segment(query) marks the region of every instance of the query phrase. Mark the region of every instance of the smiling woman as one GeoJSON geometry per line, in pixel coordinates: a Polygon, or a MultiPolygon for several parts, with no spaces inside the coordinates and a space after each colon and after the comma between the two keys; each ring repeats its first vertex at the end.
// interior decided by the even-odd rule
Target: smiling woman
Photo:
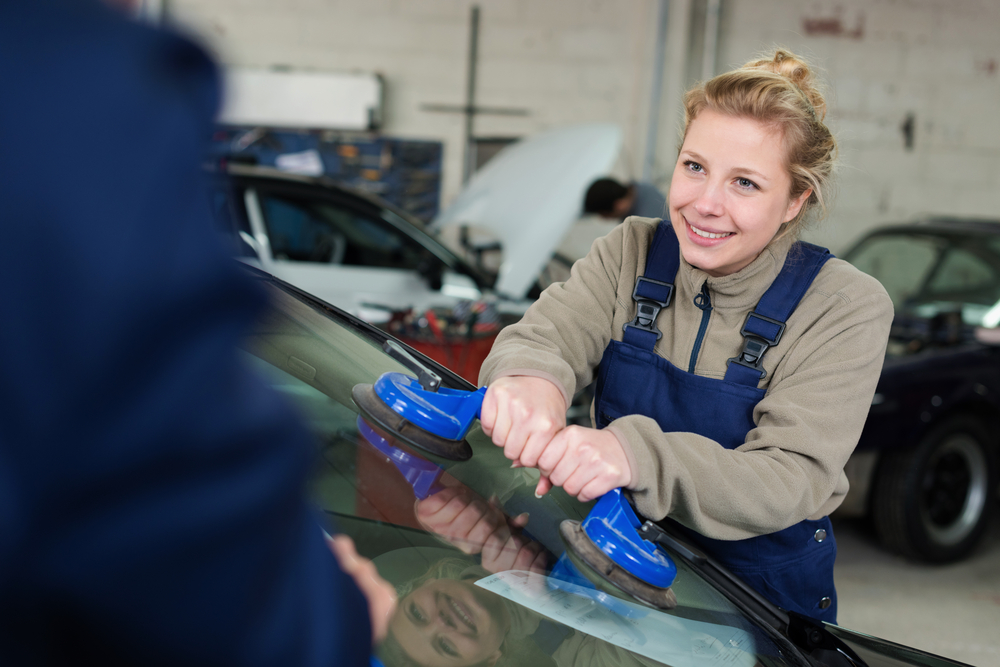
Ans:
{"type": "MultiPolygon", "coordinates": [[[[432,579],[423,583],[404,598],[400,613],[393,617],[390,631],[395,640],[420,664],[471,665],[486,661],[493,665],[502,654],[500,649],[510,625],[510,620],[501,600],[494,595],[476,587],[469,581],[458,579],[432,579]]],[[[473,578],[482,578],[483,573],[473,578]]]]}
{"type": "Polygon", "coordinates": [[[567,281],[550,286],[520,322],[503,330],[481,370],[480,383],[489,386],[482,409],[482,428],[512,461],[542,471],[537,493],[544,494],[554,485],[585,502],[618,487],[626,487],[641,515],[671,523],[780,607],[835,622],[837,605],[832,575],[836,549],[828,514],[842,502],[848,486],[843,468],[860,435],[881,369],[893,305],[879,283],[817,247],[794,241],[804,222],[824,209],[837,144],[824,123],[825,105],[807,63],[786,51],[780,51],[696,86],[685,96],[686,122],[669,195],[669,221],[632,217],[595,244],[567,281]],[[566,426],[563,416],[570,396],[596,378],[595,427],[566,426]]]}
{"type": "Polygon", "coordinates": [[[687,261],[712,277],[735,273],[752,262],[776,235],[781,226],[795,219],[812,192],[811,188],[791,197],[791,178],[786,168],[782,149],[783,135],[779,129],[748,117],[736,117],[705,109],[689,126],[673,177],[670,192],[670,214],[681,251],[687,261]]]}
{"type": "Polygon", "coordinates": [[[463,667],[471,665],[502,666],[533,663],[539,657],[531,653],[532,644],[523,640],[535,631],[539,624],[539,616],[474,584],[490,574],[472,558],[458,556],[443,549],[425,548],[419,549],[407,548],[375,559],[380,570],[390,574],[412,570],[414,561],[432,560],[433,565],[417,578],[399,583],[397,587],[400,598],[399,610],[390,623],[389,635],[379,651],[384,664],[396,666],[411,664],[445,667],[463,667]]]}

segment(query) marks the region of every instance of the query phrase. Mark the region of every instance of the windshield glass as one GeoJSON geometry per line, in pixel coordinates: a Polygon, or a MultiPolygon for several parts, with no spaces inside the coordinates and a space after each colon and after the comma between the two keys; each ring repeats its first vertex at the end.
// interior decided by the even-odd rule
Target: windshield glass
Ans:
{"type": "Polygon", "coordinates": [[[333,190],[314,185],[271,182],[262,179],[251,182],[258,200],[274,258],[278,260],[352,266],[374,267],[427,272],[435,266],[467,275],[481,288],[490,285],[490,278],[470,265],[431,236],[413,218],[406,218],[388,206],[375,204],[347,191],[333,190]]]}
{"type": "Polygon", "coordinates": [[[965,324],[976,326],[997,326],[1000,322],[1000,237],[979,234],[937,233],[918,231],[881,232],[865,239],[845,256],[846,260],[880,281],[886,289],[898,315],[932,318],[941,314],[958,313],[965,324]]]}
{"type": "MultiPolygon", "coordinates": [[[[327,530],[347,533],[399,593],[399,607],[378,654],[385,665],[651,665],[745,667],[786,664],[772,641],[678,554],[670,553],[679,570],[673,588],[679,605],[668,611],[656,610],[634,600],[608,596],[584,579],[569,581],[559,568],[565,550],[557,529],[564,519],[581,520],[590,508],[556,489],[540,500],[534,497],[537,470],[511,468],[501,449],[492,445],[476,424],[468,437],[474,456],[466,462],[450,462],[408,447],[360,417],[350,393],[356,383],[372,383],[385,371],[408,372],[380,349],[381,333],[347,321],[329,309],[266,282],[272,305],[244,346],[245,357],[280,392],[296,404],[317,437],[318,455],[312,495],[330,521],[327,530]]],[[[471,388],[445,376],[444,387],[471,388]]]]}

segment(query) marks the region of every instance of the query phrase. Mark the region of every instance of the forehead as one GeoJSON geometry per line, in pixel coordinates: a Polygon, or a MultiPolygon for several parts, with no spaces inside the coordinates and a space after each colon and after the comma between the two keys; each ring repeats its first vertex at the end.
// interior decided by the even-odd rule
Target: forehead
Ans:
{"type": "Polygon", "coordinates": [[[787,165],[784,135],[780,127],[772,123],[766,123],[744,116],[732,116],[705,108],[689,124],[681,150],[709,153],[703,157],[711,157],[717,160],[732,160],[738,162],[753,162],[744,166],[759,170],[763,167],[773,170],[786,171],[787,165]]]}

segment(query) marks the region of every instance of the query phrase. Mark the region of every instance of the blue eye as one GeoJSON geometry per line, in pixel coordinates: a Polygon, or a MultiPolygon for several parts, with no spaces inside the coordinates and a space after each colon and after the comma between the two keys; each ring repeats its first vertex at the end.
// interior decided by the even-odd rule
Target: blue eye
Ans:
{"type": "Polygon", "coordinates": [[[738,178],[737,183],[741,188],[746,189],[758,189],[757,185],[752,181],[746,178],[738,178]]]}
{"type": "Polygon", "coordinates": [[[686,160],[683,164],[690,170],[697,173],[701,173],[703,171],[703,167],[698,163],[690,160],[686,160]]]}

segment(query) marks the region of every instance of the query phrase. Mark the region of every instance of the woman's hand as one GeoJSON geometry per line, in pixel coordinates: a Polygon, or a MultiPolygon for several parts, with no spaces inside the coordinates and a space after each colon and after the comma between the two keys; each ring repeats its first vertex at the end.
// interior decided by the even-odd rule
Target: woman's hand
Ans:
{"type": "Polygon", "coordinates": [[[421,526],[459,548],[463,553],[471,555],[480,553],[489,537],[498,531],[506,530],[506,517],[500,509],[468,488],[460,485],[447,487],[421,501],[417,501],[415,515],[421,526]]]}
{"type": "Polygon", "coordinates": [[[327,538],[328,544],[336,558],[341,569],[352,578],[367,600],[372,631],[372,645],[380,642],[386,637],[390,620],[395,612],[397,604],[397,595],[394,587],[380,576],[371,560],[359,555],[351,538],[344,535],[338,535],[327,538]]]}
{"type": "Polygon", "coordinates": [[[532,571],[542,575],[546,573],[548,560],[545,550],[540,544],[529,539],[520,532],[519,528],[527,524],[527,515],[523,514],[511,521],[518,526],[511,526],[511,530],[504,533],[500,531],[491,535],[484,545],[481,560],[482,565],[488,572],[495,573],[510,570],[532,571]]]}
{"type": "Polygon", "coordinates": [[[416,504],[416,516],[422,526],[456,546],[467,554],[481,554],[482,567],[492,573],[515,569],[544,573],[547,560],[544,548],[524,535],[521,530],[528,524],[528,514],[524,514],[508,519],[493,499],[487,501],[464,485],[446,488],[416,504]]]}
{"type": "Polygon", "coordinates": [[[524,467],[535,467],[539,456],[552,438],[565,427],[566,402],[560,389],[549,380],[527,376],[507,376],[499,379],[489,385],[481,409],[481,423],[484,433],[491,437],[494,444],[503,447],[505,457],[524,467]]]}
{"type": "Polygon", "coordinates": [[[615,488],[628,486],[632,481],[633,476],[624,447],[612,431],[576,426],[569,426],[560,431],[547,445],[537,461],[537,466],[543,475],[536,490],[536,495],[542,495],[550,490],[552,486],[560,486],[570,495],[583,502],[599,497],[615,488]]]}

